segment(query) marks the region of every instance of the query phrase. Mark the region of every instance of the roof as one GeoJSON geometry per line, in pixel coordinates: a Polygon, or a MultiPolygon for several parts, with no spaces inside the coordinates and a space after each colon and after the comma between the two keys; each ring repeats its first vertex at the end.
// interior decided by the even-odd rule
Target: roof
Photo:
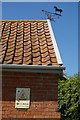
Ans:
{"type": "Polygon", "coordinates": [[[61,63],[62,63],[57,46],[56,42],[53,37],[55,36],[52,34],[51,27],[49,24],[49,21],[45,20],[2,20],[4,21],[0,21],[0,35],[1,39],[0,44],[0,63],[5,64],[16,64],[37,65],[47,65],[58,66],[60,64],[59,61],[60,59],[61,63]]]}

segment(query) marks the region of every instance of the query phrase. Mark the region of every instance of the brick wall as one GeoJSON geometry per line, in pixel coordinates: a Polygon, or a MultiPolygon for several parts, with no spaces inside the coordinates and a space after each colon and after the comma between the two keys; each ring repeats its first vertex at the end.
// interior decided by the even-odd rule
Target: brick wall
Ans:
{"type": "Polygon", "coordinates": [[[3,99],[2,106],[2,120],[60,120],[60,113],[58,112],[56,112],[57,107],[58,107],[57,99],[58,89],[57,91],[58,83],[58,76],[53,74],[41,73],[28,73],[10,72],[3,72],[2,81],[2,101],[3,99]],[[16,109],[15,106],[16,88],[30,88],[31,93],[30,94],[30,108],[28,109],[16,109]]]}

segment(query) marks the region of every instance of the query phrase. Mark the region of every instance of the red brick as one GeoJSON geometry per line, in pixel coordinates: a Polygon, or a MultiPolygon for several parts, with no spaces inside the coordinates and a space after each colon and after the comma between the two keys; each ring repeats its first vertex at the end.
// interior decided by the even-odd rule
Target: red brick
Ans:
{"type": "Polygon", "coordinates": [[[7,72],[3,72],[2,87],[3,93],[2,97],[3,96],[2,100],[3,100],[2,104],[2,108],[3,112],[2,117],[6,119],[1,119],[4,120],[17,120],[21,118],[21,120],[26,120],[30,119],[37,120],[60,120],[60,113],[54,111],[57,109],[58,105],[57,99],[58,89],[57,91],[58,83],[58,76],[53,74],[39,73],[23,73],[7,72]],[[28,109],[16,109],[15,106],[16,88],[18,87],[24,88],[29,87],[31,90],[31,95],[30,108],[28,109]]]}

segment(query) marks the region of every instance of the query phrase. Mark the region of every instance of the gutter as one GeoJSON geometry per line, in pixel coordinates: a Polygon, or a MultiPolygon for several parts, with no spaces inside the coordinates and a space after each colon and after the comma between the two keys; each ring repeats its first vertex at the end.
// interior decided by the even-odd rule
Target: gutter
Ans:
{"type": "Polygon", "coordinates": [[[63,66],[53,66],[39,65],[26,65],[22,64],[24,65],[9,64],[0,64],[0,68],[2,68],[2,71],[10,71],[23,72],[31,72],[44,73],[63,73],[63,70],[65,70],[65,67],[63,66]]]}

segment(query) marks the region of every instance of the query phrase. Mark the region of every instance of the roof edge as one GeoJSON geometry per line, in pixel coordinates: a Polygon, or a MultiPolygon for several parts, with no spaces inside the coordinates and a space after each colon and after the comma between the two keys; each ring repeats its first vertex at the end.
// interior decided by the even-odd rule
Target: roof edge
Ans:
{"type": "Polygon", "coordinates": [[[29,20],[0,20],[0,22],[19,22],[17,21],[24,22],[33,22],[31,21],[36,22],[47,22],[47,20],[36,20],[33,19],[29,20]]]}
{"type": "Polygon", "coordinates": [[[65,70],[65,67],[63,66],[49,66],[43,65],[45,66],[39,65],[23,65],[9,64],[0,64],[0,68],[2,68],[0,70],[5,71],[15,71],[19,72],[17,71],[24,72],[36,72],[49,73],[63,73],[63,70],[65,70]]]}
{"type": "Polygon", "coordinates": [[[59,52],[56,40],[53,32],[51,24],[49,19],[47,20],[49,28],[49,29],[51,36],[51,37],[53,44],[54,48],[57,60],[59,65],[63,65],[63,63],[59,52]]]}

